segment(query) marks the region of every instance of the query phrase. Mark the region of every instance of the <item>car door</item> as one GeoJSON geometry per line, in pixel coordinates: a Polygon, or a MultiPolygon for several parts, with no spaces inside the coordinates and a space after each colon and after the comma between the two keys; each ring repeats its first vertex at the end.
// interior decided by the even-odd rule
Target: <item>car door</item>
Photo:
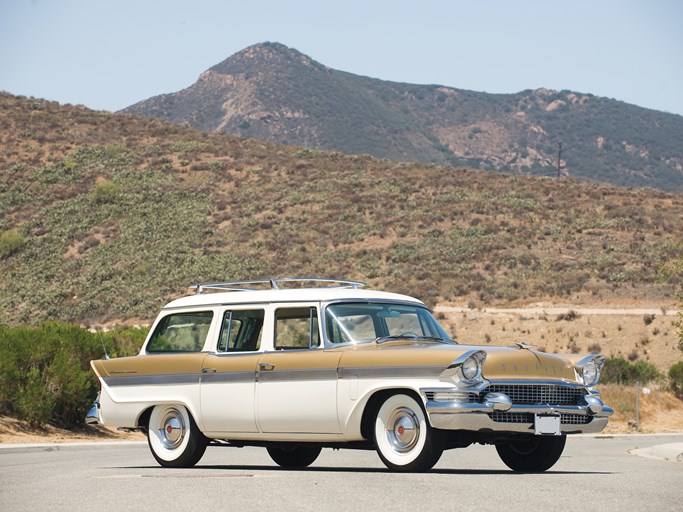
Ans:
{"type": "Polygon", "coordinates": [[[273,350],[263,353],[258,363],[258,378],[256,399],[258,424],[262,432],[273,433],[341,433],[337,415],[337,367],[341,356],[340,352],[323,350],[319,327],[317,304],[295,305],[274,308],[273,350]]]}
{"type": "Polygon", "coordinates": [[[257,432],[255,409],[255,381],[257,364],[261,356],[260,352],[265,316],[265,308],[252,306],[247,308],[230,308],[223,310],[220,333],[214,350],[205,357],[201,372],[201,406],[204,431],[208,433],[229,432],[257,432]]]}

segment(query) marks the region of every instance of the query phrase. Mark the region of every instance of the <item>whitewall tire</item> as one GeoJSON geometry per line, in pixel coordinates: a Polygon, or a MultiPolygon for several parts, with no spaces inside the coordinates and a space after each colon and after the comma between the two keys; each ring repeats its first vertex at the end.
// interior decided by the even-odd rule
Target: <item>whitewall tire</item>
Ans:
{"type": "Polygon", "coordinates": [[[199,430],[192,417],[183,405],[159,405],[154,407],[150,416],[148,427],[148,444],[154,457],[160,465],[167,467],[192,467],[200,460],[205,451],[208,441],[199,430]]]}
{"type": "Polygon", "coordinates": [[[431,427],[428,422],[422,406],[411,396],[401,393],[397,393],[386,398],[377,412],[374,427],[374,441],[379,456],[386,466],[394,471],[414,472],[427,471],[436,464],[444,449],[446,436],[444,432],[431,427]]]}

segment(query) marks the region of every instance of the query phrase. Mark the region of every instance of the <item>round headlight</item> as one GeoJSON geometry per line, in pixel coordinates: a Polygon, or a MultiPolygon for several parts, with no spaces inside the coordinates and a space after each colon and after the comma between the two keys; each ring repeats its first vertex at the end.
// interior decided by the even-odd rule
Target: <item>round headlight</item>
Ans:
{"type": "Polygon", "coordinates": [[[476,379],[480,371],[480,364],[478,359],[473,356],[471,356],[463,362],[461,367],[462,375],[465,380],[470,381],[476,379]]]}
{"type": "Polygon", "coordinates": [[[599,381],[600,373],[597,365],[594,361],[590,361],[584,365],[582,371],[582,376],[584,384],[588,386],[593,386],[599,381]]]}

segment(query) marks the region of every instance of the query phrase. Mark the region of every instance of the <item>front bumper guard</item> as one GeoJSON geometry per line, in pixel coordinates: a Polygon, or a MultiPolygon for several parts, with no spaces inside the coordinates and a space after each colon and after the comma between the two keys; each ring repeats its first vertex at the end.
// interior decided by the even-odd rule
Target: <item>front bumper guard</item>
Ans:
{"type": "Polygon", "coordinates": [[[534,431],[534,422],[516,422],[494,421],[491,416],[492,413],[511,413],[576,415],[589,417],[590,421],[583,423],[561,423],[562,433],[594,433],[601,432],[607,426],[608,418],[615,412],[608,406],[604,405],[598,396],[589,394],[584,397],[585,404],[579,405],[519,404],[513,404],[510,398],[502,393],[488,393],[481,403],[476,402],[443,401],[427,400],[425,406],[431,425],[436,428],[448,430],[464,430],[488,432],[515,432],[528,433],[534,431]]]}

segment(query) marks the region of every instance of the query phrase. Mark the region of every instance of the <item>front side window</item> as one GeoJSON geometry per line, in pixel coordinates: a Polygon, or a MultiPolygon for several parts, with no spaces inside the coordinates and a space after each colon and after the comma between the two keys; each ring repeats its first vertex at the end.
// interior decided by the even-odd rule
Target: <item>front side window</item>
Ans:
{"type": "Polygon", "coordinates": [[[178,313],[165,316],[157,325],[146,348],[147,353],[190,352],[200,352],[204,345],[213,317],[213,311],[178,313]]]}
{"type": "Polygon", "coordinates": [[[264,319],[264,310],[260,309],[258,310],[244,310],[226,311],[223,317],[221,332],[217,349],[220,352],[255,351],[260,349],[262,330],[264,319]]]}
{"type": "Polygon", "coordinates": [[[451,339],[426,308],[419,306],[396,304],[370,303],[344,303],[330,305],[325,309],[326,334],[328,341],[333,344],[370,341],[395,338],[417,338],[430,339],[451,343],[451,339]]]}
{"type": "Polygon", "coordinates": [[[298,349],[318,347],[320,343],[318,326],[317,311],[316,307],[300,307],[298,308],[281,308],[276,310],[275,315],[275,349],[298,349]]]}

